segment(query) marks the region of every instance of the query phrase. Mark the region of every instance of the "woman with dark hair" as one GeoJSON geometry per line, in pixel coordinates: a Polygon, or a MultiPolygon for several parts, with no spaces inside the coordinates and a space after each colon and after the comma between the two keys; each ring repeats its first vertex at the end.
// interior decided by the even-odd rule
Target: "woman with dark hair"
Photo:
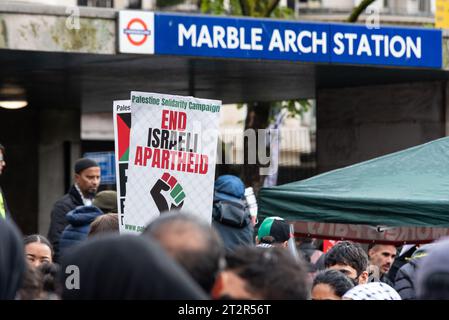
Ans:
{"type": "Polygon", "coordinates": [[[0,219],[0,300],[11,300],[16,298],[16,294],[21,284],[26,265],[23,253],[23,246],[19,232],[13,224],[3,219],[0,219]]]}
{"type": "Polygon", "coordinates": [[[23,241],[25,248],[25,255],[30,266],[37,268],[43,263],[53,263],[53,250],[52,246],[48,240],[44,236],[36,234],[34,234],[25,237],[23,241]]]}
{"type": "Polygon", "coordinates": [[[349,290],[354,287],[353,283],[348,277],[338,270],[333,270],[329,269],[321,272],[317,274],[313,282],[312,291],[312,300],[341,300],[343,295],[349,290]]]}

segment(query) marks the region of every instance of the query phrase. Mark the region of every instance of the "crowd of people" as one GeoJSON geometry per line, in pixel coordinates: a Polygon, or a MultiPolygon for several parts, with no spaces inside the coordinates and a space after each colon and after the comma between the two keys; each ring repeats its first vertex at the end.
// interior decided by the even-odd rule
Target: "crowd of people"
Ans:
{"type": "MultiPolygon", "coordinates": [[[[38,234],[23,236],[15,224],[0,190],[0,299],[36,300],[83,299],[227,299],[370,300],[449,299],[449,240],[442,239],[431,244],[421,245],[406,245],[399,248],[389,244],[372,243],[366,246],[349,241],[339,241],[325,254],[319,240],[307,238],[294,239],[288,222],[279,217],[268,217],[256,223],[250,214],[244,198],[245,186],[237,176],[221,175],[215,182],[211,225],[186,212],[181,211],[165,213],[149,223],[140,235],[120,235],[117,211],[117,194],[113,191],[97,192],[100,184],[100,168],[94,160],[82,158],[77,161],[74,168],[74,183],[69,192],[54,204],[48,237],[38,234]]],[[[6,163],[4,159],[5,149],[0,144],[0,175],[6,163]]]]}

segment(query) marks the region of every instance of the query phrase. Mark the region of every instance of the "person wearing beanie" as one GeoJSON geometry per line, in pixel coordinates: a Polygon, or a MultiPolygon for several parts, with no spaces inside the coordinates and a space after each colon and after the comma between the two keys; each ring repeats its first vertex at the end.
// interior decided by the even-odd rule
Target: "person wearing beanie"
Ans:
{"type": "Polygon", "coordinates": [[[76,161],[74,167],[74,183],[66,194],[54,204],[51,214],[51,220],[48,237],[54,249],[54,260],[58,263],[60,254],[59,243],[62,232],[68,224],[66,217],[67,213],[80,206],[91,206],[99,186],[100,182],[100,176],[101,172],[98,164],[94,160],[86,158],[81,158],[76,161]]]}
{"type": "Polygon", "coordinates": [[[97,193],[93,201],[93,205],[100,209],[103,213],[107,214],[108,213],[118,213],[117,202],[117,192],[113,190],[107,190],[97,193]]]}

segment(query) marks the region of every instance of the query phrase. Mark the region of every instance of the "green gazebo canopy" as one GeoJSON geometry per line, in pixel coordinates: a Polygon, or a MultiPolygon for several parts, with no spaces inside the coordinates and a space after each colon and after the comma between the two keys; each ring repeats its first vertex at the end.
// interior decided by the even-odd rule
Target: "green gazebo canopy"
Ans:
{"type": "Polygon", "coordinates": [[[262,188],[259,194],[259,215],[264,216],[280,216],[291,221],[305,221],[383,226],[449,227],[449,136],[418,146],[316,176],[306,180],[268,188],[262,188]]]}

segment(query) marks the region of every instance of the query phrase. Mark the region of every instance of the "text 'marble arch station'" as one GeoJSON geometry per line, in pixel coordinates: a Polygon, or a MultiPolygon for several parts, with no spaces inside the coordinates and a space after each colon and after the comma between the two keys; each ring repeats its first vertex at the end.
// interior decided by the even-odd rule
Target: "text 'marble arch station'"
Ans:
{"type": "MultiPolygon", "coordinates": [[[[319,23],[308,23],[267,19],[214,17],[208,16],[167,14],[159,13],[122,11],[119,19],[128,19],[138,17],[152,21],[147,25],[154,25],[153,36],[148,38],[152,49],[144,52],[139,48],[135,50],[127,44],[126,48],[120,47],[120,52],[188,56],[268,60],[278,60],[321,63],[413,67],[442,69],[442,31],[437,29],[381,27],[375,29],[362,25],[319,23]]],[[[129,37],[129,30],[120,30],[119,37],[129,37]]],[[[134,30],[138,35],[141,30],[134,30]]],[[[122,38],[120,43],[126,43],[122,38]]],[[[126,20],[121,23],[126,25],[126,20]]]]}

